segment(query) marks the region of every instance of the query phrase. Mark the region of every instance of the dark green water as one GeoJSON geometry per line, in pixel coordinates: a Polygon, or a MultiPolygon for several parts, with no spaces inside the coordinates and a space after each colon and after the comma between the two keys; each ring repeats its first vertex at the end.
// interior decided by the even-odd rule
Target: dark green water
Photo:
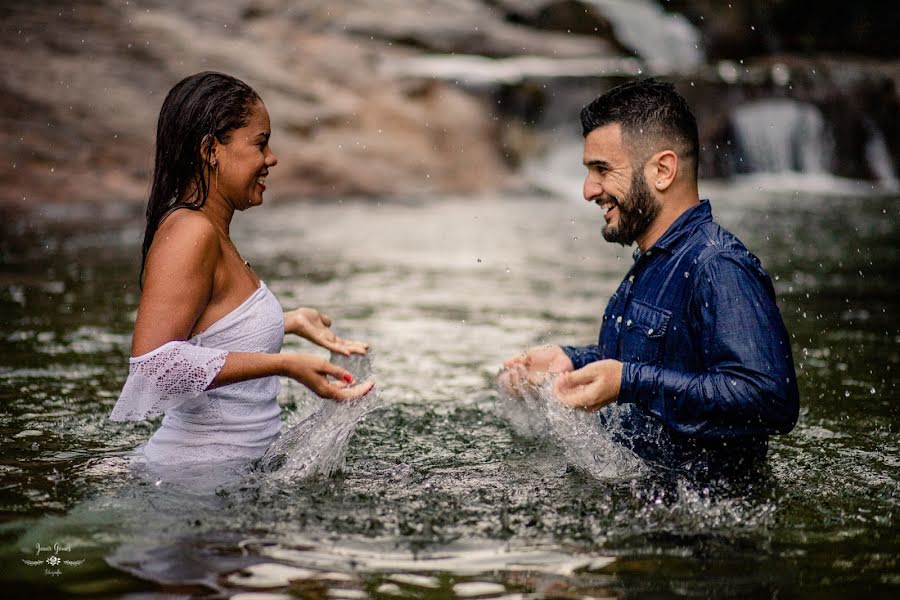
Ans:
{"type": "MultiPolygon", "coordinates": [[[[495,597],[512,594],[572,597],[892,597],[900,587],[896,517],[900,505],[897,372],[900,367],[900,257],[897,241],[900,196],[869,193],[762,191],[752,185],[707,184],[703,192],[712,199],[714,214],[757,254],[775,280],[783,315],[792,335],[802,397],[802,418],[792,434],[772,440],[769,478],[745,495],[721,499],[683,486],[667,496],[636,467],[612,455],[609,477],[566,459],[578,436],[566,443],[516,434],[498,403],[492,380],[503,358],[543,341],[585,343],[595,338],[604,304],[630,263],[629,251],[602,242],[600,210],[587,203],[527,197],[268,205],[238,216],[234,230],[239,247],[287,308],[305,304],[327,309],[341,332],[372,342],[374,370],[383,405],[355,430],[342,471],[332,477],[293,482],[261,477],[221,486],[212,495],[138,477],[128,472],[125,455],[154,431],[155,423],[112,423],[106,420],[125,377],[135,303],[140,216],[111,225],[102,217],[75,224],[70,219],[6,217],[0,231],[0,393],[2,586],[14,597],[53,595],[91,598],[174,592],[197,597],[225,597],[257,590],[303,597],[495,597]],[[58,564],[58,576],[23,562],[55,555],[76,564],[58,564]],[[36,553],[36,544],[62,548],[36,553]]],[[[299,385],[287,382],[280,397],[290,425],[316,406],[299,385]]]]}

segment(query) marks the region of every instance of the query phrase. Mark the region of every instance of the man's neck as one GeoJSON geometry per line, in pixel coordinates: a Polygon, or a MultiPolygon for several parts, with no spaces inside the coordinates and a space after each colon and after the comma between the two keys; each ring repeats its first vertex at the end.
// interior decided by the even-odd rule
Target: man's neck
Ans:
{"type": "Polygon", "coordinates": [[[645,251],[654,245],[676,220],[686,211],[700,202],[696,185],[689,190],[679,191],[672,190],[657,197],[661,205],[660,213],[642,234],[638,237],[636,241],[641,252],[645,251]]]}

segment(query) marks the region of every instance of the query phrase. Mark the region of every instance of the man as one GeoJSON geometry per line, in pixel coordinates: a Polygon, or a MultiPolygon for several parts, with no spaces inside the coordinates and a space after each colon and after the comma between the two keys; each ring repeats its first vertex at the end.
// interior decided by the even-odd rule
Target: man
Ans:
{"type": "Polygon", "coordinates": [[[616,402],[615,420],[605,410],[600,416],[620,441],[651,462],[715,476],[732,472],[745,473],[762,464],[769,434],[790,432],[798,418],[799,398],[788,336],[776,304],[772,283],[758,261],[735,236],[713,222],[709,201],[700,201],[697,188],[698,140],[696,121],[688,105],[671,84],[646,79],[614,87],[583,109],[584,163],[588,171],[583,190],[585,200],[596,203],[604,212],[604,239],[626,245],[637,243],[633,265],[607,305],[597,345],[537,347],[505,362],[499,385],[515,395],[526,385],[537,384],[549,374],[557,374],[553,389],[562,402],[581,409],[597,410],[616,402]]]}

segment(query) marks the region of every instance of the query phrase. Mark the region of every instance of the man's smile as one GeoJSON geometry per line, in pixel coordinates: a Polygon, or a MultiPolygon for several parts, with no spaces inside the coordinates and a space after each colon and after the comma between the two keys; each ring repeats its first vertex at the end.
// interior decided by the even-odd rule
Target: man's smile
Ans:
{"type": "Polygon", "coordinates": [[[614,198],[611,197],[594,200],[596,201],[594,202],[604,210],[604,216],[608,223],[612,216],[612,212],[618,205],[618,201],[614,198]]]}

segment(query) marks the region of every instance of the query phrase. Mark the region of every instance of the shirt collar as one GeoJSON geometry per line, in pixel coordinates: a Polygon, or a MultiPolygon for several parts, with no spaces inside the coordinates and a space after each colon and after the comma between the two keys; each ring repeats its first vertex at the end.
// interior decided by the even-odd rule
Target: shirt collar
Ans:
{"type": "MultiPolygon", "coordinates": [[[[667,229],[651,248],[671,252],[672,247],[676,245],[684,236],[690,233],[699,225],[712,221],[711,205],[707,199],[703,199],[698,204],[693,206],[680,215],[667,229]]],[[[642,254],[639,249],[635,249],[633,256],[636,261],[642,254]]]]}

